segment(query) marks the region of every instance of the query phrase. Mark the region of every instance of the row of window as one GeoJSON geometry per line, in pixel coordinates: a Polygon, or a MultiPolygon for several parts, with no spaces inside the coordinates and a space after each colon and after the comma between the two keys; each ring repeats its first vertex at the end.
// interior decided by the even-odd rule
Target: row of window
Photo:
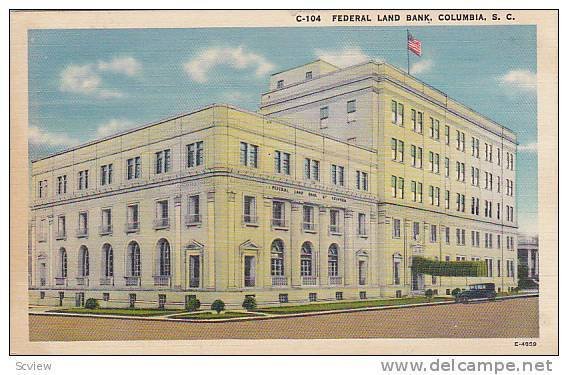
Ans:
{"type": "MultiPolygon", "coordinates": [[[[391,122],[395,125],[405,127],[405,111],[404,104],[392,99],[391,104],[391,122]]],[[[424,122],[424,113],[411,108],[411,123],[413,131],[419,134],[423,134],[424,122]]],[[[440,121],[433,117],[429,117],[429,138],[440,141],[440,121]]],[[[466,146],[465,133],[459,130],[455,130],[455,146],[458,151],[465,152],[466,146]]],[[[471,137],[471,155],[479,159],[479,148],[480,140],[475,137],[471,137]]],[[[485,143],[485,160],[492,163],[494,162],[493,151],[493,145],[489,143],[485,143]]],[[[506,151],[506,168],[510,170],[514,170],[514,154],[506,151]]],[[[446,145],[450,145],[451,139],[451,130],[449,125],[445,125],[444,130],[444,141],[446,145]]],[[[497,147],[496,160],[497,165],[501,166],[502,160],[502,149],[497,147]]]]}
{"type": "MultiPolygon", "coordinates": [[[[391,176],[391,194],[392,198],[405,199],[405,178],[397,176],[391,176]]],[[[423,203],[423,183],[411,180],[411,198],[412,202],[423,203]]],[[[440,207],[440,200],[441,188],[429,185],[429,204],[433,206],[440,207]]],[[[465,195],[457,192],[455,196],[456,207],[456,211],[461,212],[466,212],[465,195]]],[[[493,218],[493,202],[490,200],[484,200],[484,216],[487,218],[493,218]]],[[[505,221],[514,222],[514,207],[506,204],[505,209],[505,221]]],[[[480,216],[479,205],[479,198],[472,197],[471,202],[471,214],[480,216]]],[[[445,190],[444,200],[445,202],[445,209],[451,209],[451,191],[445,190]]],[[[501,221],[501,203],[497,201],[496,208],[496,219],[501,221]]]]}
{"type": "MultiPolygon", "coordinates": [[[[391,140],[391,159],[397,162],[404,163],[405,146],[403,141],[393,138],[391,140]]],[[[411,144],[410,152],[411,154],[411,166],[419,169],[423,169],[423,148],[411,144]]],[[[440,174],[440,154],[435,152],[429,151],[428,156],[429,163],[428,170],[433,173],[440,174]]],[[[466,170],[465,163],[456,161],[456,181],[465,182],[466,170]]],[[[472,166],[471,169],[471,182],[472,186],[480,187],[479,181],[480,169],[472,166]]],[[[485,172],[485,184],[484,188],[493,192],[493,173],[489,172],[485,172]]],[[[444,157],[444,177],[450,178],[450,158],[444,157]]],[[[506,178],[506,195],[513,196],[514,189],[512,180],[506,178]]],[[[501,176],[496,176],[497,193],[501,193],[501,176]]]]}
{"type": "MultiPolygon", "coordinates": [[[[200,166],[204,164],[204,148],[203,141],[199,141],[186,145],[187,155],[186,167],[189,168],[200,166]]],[[[167,149],[156,152],[154,156],[154,174],[161,174],[170,172],[172,167],[171,149],[167,149]]],[[[142,161],[140,156],[126,159],[126,171],[125,176],[126,180],[132,180],[141,178],[142,174],[142,161]]],[[[113,167],[113,163],[111,163],[100,166],[100,186],[112,185],[114,178],[113,167]]],[[[82,170],[77,173],[77,190],[85,190],[89,188],[89,170],[82,170]]],[[[61,175],[56,177],[56,194],[60,195],[68,193],[67,175],[61,175]]],[[[38,182],[38,198],[44,198],[48,196],[48,180],[42,180],[38,182]]]]}
{"type": "MultiPolygon", "coordinates": [[[[450,245],[451,243],[451,228],[448,226],[439,226],[435,224],[424,224],[424,232],[429,225],[429,242],[434,243],[439,242],[439,236],[443,236],[445,244],[450,245]]],[[[421,235],[421,222],[412,222],[410,234],[413,240],[420,241],[421,235]]],[[[392,220],[392,237],[395,239],[401,239],[401,220],[396,218],[392,220]]],[[[462,228],[456,228],[455,235],[457,245],[465,245],[466,241],[466,230],[462,228]]],[[[476,247],[480,247],[480,232],[471,230],[471,246],[476,247]]],[[[493,233],[484,233],[485,239],[485,248],[489,249],[493,248],[493,233]]],[[[506,250],[514,250],[514,236],[506,236],[506,250]]],[[[501,234],[496,234],[496,248],[501,248],[501,234]]]]}

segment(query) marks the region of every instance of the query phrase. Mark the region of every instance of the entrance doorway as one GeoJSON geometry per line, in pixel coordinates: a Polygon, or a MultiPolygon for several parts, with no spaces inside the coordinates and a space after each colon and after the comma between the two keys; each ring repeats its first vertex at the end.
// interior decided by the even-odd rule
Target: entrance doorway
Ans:
{"type": "Polygon", "coordinates": [[[412,291],[419,292],[420,292],[424,290],[425,280],[424,274],[412,272],[412,291]]]}

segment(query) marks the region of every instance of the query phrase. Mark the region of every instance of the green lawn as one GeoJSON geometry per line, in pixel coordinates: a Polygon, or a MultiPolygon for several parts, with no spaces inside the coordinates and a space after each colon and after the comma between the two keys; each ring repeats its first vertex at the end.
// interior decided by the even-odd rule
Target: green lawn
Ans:
{"type": "Polygon", "coordinates": [[[286,314],[321,311],[340,310],[362,308],[368,307],[391,306],[413,304],[431,302],[448,301],[448,298],[438,297],[433,298],[429,301],[426,297],[412,297],[410,298],[387,299],[383,300],[367,300],[359,301],[341,302],[319,303],[315,303],[304,305],[263,308],[257,310],[257,311],[271,314],[286,314]]]}
{"type": "Polygon", "coordinates": [[[72,313],[85,314],[106,315],[129,316],[157,316],[175,313],[181,310],[172,310],[150,309],[139,309],[117,308],[100,308],[96,309],[76,308],[69,308],[65,309],[53,310],[49,312],[62,313],[72,313]]]}
{"type": "Polygon", "coordinates": [[[246,317],[255,316],[259,316],[259,314],[239,312],[229,311],[222,314],[218,314],[215,312],[207,312],[188,314],[177,315],[170,317],[173,319],[226,319],[246,317]]]}

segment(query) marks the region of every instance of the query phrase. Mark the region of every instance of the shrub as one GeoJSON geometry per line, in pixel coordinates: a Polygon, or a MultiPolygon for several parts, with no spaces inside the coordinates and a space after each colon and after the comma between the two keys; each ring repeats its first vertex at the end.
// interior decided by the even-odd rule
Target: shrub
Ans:
{"type": "Polygon", "coordinates": [[[96,309],[100,307],[98,300],[94,298],[90,298],[86,300],[85,304],[85,308],[88,309],[96,309]]]}
{"type": "Polygon", "coordinates": [[[188,311],[196,311],[200,309],[201,305],[200,300],[196,298],[191,298],[186,302],[185,307],[185,309],[188,311]]]}
{"type": "Polygon", "coordinates": [[[220,312],[225,310],[225,304],[223,301],[218,299],[219,300],[215,300],[211,305],[211,310],[215,311],[219,314],[220,312]]]}
{"type": "Polygon", "coordinates": [[[456,288],[452,290],[451,293],[451,294],[454,298],[458,296],[458,295],[461,291],[461,289],[460,288],[456,288]]]}
{"type": "Polygon", "coordinates": [[[251,296],[246,296],[242,304],[242,307],[248,311],[250,311],[256,309],[257,305],[257,303],[255,297],[251,296]]]}
{"type": "Polygon", "coordinates": [[[429,300],[432,299],[434,293],[432,289],[428,289],[425,291],[425,295],[429,300]]]}

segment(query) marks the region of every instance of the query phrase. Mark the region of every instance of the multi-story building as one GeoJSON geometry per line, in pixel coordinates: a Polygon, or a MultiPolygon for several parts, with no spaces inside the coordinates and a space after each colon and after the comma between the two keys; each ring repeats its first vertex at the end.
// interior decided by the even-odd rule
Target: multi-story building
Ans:
{"type": "Polygon", "coordinates": [[[182,306],[193,295],[206,304],[218,298],[238,307],[246,295],[255,295],[259,304],[404,296],[432,289],[441,295],[474,282],[495,282],[499,290],[508,290],[516,285],[515,134],[386,63],[371,62],[342,69],[320,60],[273,75],[269,91],[262,95],[260,114],[224,105],[214,105],[79,146],[33,162],[31,303],[48,304],[80,303],[91,296],[108,305],[182,306]],[[488,276],[465,279],[414,274],[411,269],[412,257],[418,255],[441,261],[482,260],[488,265],[488,276]]]}

